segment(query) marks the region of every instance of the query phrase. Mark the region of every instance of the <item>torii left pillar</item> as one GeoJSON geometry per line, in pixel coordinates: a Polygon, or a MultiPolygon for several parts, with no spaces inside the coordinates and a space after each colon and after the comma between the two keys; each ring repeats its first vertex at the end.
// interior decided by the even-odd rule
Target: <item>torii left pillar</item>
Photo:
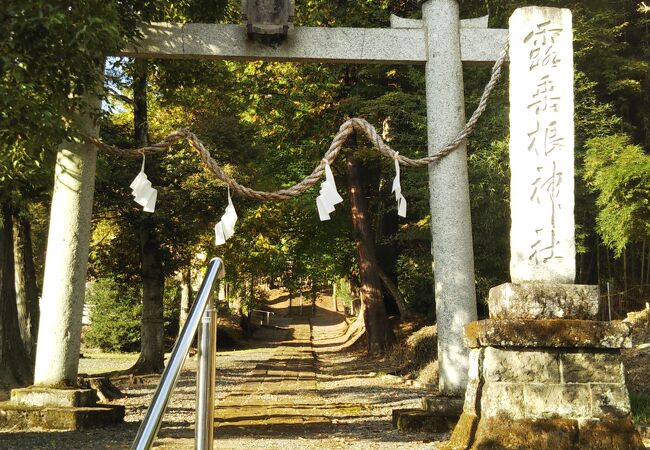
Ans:
{"type": "MultiPolygon", "coordinates": [[[[97,150],[93,144],[69,141],[61,144],[57,154],[42,297],[40,303],[40,318],[34,384],[40,386],[76,386],[82,315],[88,260],[97,150]]],[[[77,123],[80,130],[89,135],[98,136],[98,129],[87,111],[78,115],[77,123]]],[[[99,111],[99,97],[91,94],[88,98],[90,108],[99,111]]]]}
{"type": "MultiPolygon", "coordinates": [[[[71,430],[122,423],[125,411],[123,405],[102,405],[97,403],[98,398],[95,389],[78,388],[77,381],[82,315],[88,260],[97,150],[95,146],[77,141],[67,141],[59,147],[57,155],[43,289],[40,305],[40,319],[34,381],[34,386],[12,390],[10,402],[0,403],[0,428],[25,429],[38,428],[71,430]]],[[[98,130],[93,118],[100,107],[99,95],[89,92],[86,108],[74,118],[78,130],[90,136],[97,136],[98,130]]]]}

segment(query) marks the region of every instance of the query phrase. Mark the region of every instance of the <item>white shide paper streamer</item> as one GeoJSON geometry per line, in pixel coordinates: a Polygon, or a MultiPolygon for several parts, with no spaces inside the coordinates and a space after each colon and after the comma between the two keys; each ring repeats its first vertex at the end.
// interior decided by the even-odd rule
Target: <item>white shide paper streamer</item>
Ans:
{"type": "Polygon", "coordinates": [[[330,213],[334,212],[336,204],[343,202],[343,198],[338,194],[333,174],[328,161],[324,159],[325,163],[325,181],[321,183],[320,195],[316,198],[316,203],[320,219],[322,221],[330,220],[330,213]]]}
{"type": "Polygon", "coordinates": [[[141,170],[130,185],[135,202],[142,206],[143,206],[143,211],[152,213],[154,212],[157,199],[157,191],[152,185],[144,171],[145,165],[145,155],[143,155],[141,170]]]}
{"type": "Polygon", "coordinates": [[[400,179],[400,169],[399,162],[396,158],[394,161],[395,165],[395,169],[396,175],[393,181],[392,192],[394,192],[397,203],[398,209],[398,215],[402,217],[406,217],[407,202],[405,198],[402,194],[401,184],[400,179]]]}
{"type": "Polygon", "coordinates": [[[229,187],[228,190],[228,204],[221,219],[215,226],[215,245],[219,246],[225,243],[228,239],[234,235],[234,228],[238,218],[231,197],[229,187]]]}

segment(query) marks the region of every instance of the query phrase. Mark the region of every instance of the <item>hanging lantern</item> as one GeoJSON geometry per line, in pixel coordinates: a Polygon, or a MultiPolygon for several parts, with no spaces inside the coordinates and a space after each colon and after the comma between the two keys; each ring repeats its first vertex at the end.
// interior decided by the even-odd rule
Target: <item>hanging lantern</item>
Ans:
{"type": "Polygon", "coordinates": [[[242,0],[242,11],[243,21],[249,36],[272,36],[285,37],[288,33],[289,29],[293,28],[294,12],[294,0],[242,0]]]}

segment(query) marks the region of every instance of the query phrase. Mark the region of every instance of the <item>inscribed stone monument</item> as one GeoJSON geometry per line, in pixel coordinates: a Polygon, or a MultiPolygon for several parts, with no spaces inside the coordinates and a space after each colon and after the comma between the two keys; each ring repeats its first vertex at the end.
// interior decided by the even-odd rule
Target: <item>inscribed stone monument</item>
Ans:
{"type": "Polygon", "coordinates": [[[603,450],[614,448],[642,450],[644,446],[632,423],[630,405],[619,349],[631,347],[629,323],[598,321],[598,286],[572,285],[575,275],[573,152],[573,79],[571,13],[565,9],[527,7],[516,10],[510,19],[511,101],[511,282],[490,290],[490,319],[473,322],[465,327],[465,340],[470,349],[469,380],[462,414],[446,449],[508,448],[570,450],[580,449],[603,450]]]}
{"type": "Polygon", "coordinates": [[[511,218],[511,278],[514,283],[530,281],[561,283],[573,283],[575,274],[574,207],[573,66],[571,12],[566,9],[532,7],[518,9],[510,19],[510,105],[511,218]]]}

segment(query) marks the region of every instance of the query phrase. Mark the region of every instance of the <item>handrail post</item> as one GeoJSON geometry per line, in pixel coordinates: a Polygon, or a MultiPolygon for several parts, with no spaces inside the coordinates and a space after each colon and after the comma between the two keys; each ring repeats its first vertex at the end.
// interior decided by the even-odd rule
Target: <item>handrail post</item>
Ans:
{"type": "Polygon", "coordinates": [[[166,408],[173,389],[180,374],[182,367],[200,323],[205,309],[209,302],[212,288],[215,280],[224,276],[224,270],[223,261],[219,258],[213,258],[210,262],[196,300],[192,306],[186,322],[172,351],[167,365],[164,370],[148,410],[141,424],[131,448],[133,450],[146,450],[150,449],[159,430],[164,412],[166,408]]]}
{"type": "Polygon", "coordinates": [[[214,408],[215,386],[217,316],[217,311],[214,307],[213,302],[210,302],[203,315],[199,332],[199,344],[197,376],[196,414],[195,433],[195,450],[201,450],[213,449],[214,440],[214,408]]]}

